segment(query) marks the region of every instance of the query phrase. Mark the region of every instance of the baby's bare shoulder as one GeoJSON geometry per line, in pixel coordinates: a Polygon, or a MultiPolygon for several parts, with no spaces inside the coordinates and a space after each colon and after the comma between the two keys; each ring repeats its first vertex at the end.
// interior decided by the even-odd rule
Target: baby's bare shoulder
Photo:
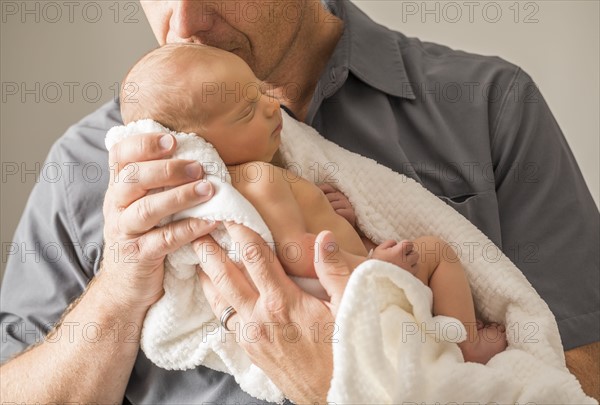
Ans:
{"type": "Polygon", "coordinates": [[[252,193],[253,194],[268,193],[270,194],[285,191],[289,192],[290,188],[283,171],[285,170],[266,162],[255,161],[233,166],[228,166],[233,186],[244,194],[252,193]]]}
{"type": "Polygon", "coordinates": [[[270,163],[258,161],[243,163],[243,164],[227,166],[233,184],[254,184],[272,180],[274,177],[276,167],[270,163]]]}
{"type": "Polygon", "coordinates": [[[256,161],[228,167],[232,180],[232,185],[244,195],[254,194],[271,195],[285,192],[287,193],[291,192],[297,200],[308,204],[316,202],[326,198],[322,192],[317,186],[291,171],[274,165],[270,163],[256,161]]]}

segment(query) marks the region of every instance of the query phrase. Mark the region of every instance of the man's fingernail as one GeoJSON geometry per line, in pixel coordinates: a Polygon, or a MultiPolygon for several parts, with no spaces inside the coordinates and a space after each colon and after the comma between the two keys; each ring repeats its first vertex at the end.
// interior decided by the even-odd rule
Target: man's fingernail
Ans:
{"type": "Polygon", "coordinates": [[[211,184],[205,181],[200,181],[202,182],[197,183],[194,188],[197,195],[202,197],[206,196],[210,196],[212,193],[212,188],[211,184]]]}
{"type": "Polygon", "coordinates": [[[196,161],[185,166],[185,172],[187,176],[193,179],[197,179],[202,175],[203,169],[202,171],[202,166],[198,163],[196,161]]]}
{"type": "Polygon", "coordinates": [[[210,220],[204,219],[193,219],[195,220],[191,221],[193,228],[194,231],[200,233],[204,236],[209,231],[210,227],[214,225],[214,222],[210,220]]]}
{"type": "Polygon", "coordinates": [[[337,245],[335,239],[335,238],[332,232],[327,232],[323,239],[323,242],[325,250],[331,253],[335,252],[337,249],[337,245]]]}
{"type": "Polygon", "coordinates": [[[160,147],[164,150],[169,150],[172,148],[173,144],[173,137],[169,134],[165,134],[167,135],[164,135],[160,138],[159,143],[160,147]]]}

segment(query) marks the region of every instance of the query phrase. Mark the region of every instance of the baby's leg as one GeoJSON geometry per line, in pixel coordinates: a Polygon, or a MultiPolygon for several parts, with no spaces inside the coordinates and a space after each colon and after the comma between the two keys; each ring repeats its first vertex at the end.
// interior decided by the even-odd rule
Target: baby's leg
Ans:
{"type": "Polygon", "coordinates": [[[468,281],[466,275],[458,257],[452,247],[439,238],[431,237],[425,237],[415,240],[414,247],[420,257],[416,276],[433,290],[433,314],[438,315],[444,315],[456,318],[463,323],[467,331],[467,339],[459,344],[465,360],[485,364],[496,354],[504,350],[507,346],[505,333],[504,329],[496,325],[477,327],[474,305],[468,281]]]}

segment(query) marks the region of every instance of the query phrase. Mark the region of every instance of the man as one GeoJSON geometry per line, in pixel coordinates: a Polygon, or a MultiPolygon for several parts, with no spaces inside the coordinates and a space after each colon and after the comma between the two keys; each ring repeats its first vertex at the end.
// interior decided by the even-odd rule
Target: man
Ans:
{"type": "MultiPolygon", "coordinates": [[[[567,144],[542,97],[527,74],[499,58],[482,57],[407,38],[373,23],[350,2],[328,2],[329,12],[316,1],[254,2],[163,1],[141,2],[159,43],[189,41],[216,46],[240,55],[296,117],[317,128],[325,137],[416,179],[475,223],[518,265],[556,315],[568,360],[585,387],[598,383],[598,213],[567,144]],[[442,92],[458,82],[461,94],[442,92]]],[[[110,103],[72,128],[51,150],[49,160],[101,163],[106,170],[102,184],[84,184],[83,179],[36,185],[16,235],[17,241],[33,246],[57,242],[68,250],[68,260],[53,261],[42,249],[43,261],[9,262],[2,291],[3,360],[33,344],[37,334],[47,332],[98,271],[85,293],[44,342],[1,367],[2,402],[121,401],[124,395],[133,403],[257,402],[243,393],[231,377],[201,367],[187,372],[166,371],[153,366],[138,350],[139,328],[148,307],[162,295],[162,261],[167,253],[194,239],[197,250],[213,242],[204,236],[213,226],[197,220],[182,221],[163,229],[154,227],[163,216],[209,199],[213,190],[197,165],[165,158],[174,149],[174,138],[155,134],[124,142],[107,157],[102,145],[106,129],[121,122],[116,104],[110,103]],[[175,186],[169,191],[147,195],[148,189],[175,186]]],[[[304,327],[333,320],[336,302],[349,271],[342,264],[334,269],[318,262],[317,270],[335,303],[331,311],[319,301],[301,293],[283,276],[279,264],[247,259],[247,268],[259,291],[251,290],[230,263],[214,261],[202,283],[217,315],[231,303],[238,311],[238,322],[295,322],[304,327]]],[[[327,344],[301,341],[290,346],[276,329],[274,343],[242,344],[252,359],[295,402],[324,402],[331,371],[331,349],[327,344]]],[[[235,240],[254,241],[256,236],[233,226],[235,240]]],[[[332,243],[331,234],[319,235],[322,242],[332,243]]]]}

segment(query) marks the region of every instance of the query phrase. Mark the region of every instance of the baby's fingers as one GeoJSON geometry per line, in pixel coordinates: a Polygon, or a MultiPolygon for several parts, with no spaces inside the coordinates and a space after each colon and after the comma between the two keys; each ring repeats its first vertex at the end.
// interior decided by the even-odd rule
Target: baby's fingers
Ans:
{"type": "Polygon", "coordinates": [[[322,190],[324,194],[334,193],[338,192],[338,190],[328,183],[323,183],[318,185],[318,187],[322,190]]]}
{"type": "Polygon", "coordinates": [[[416,265],[420,256],[418,252],[414,248],[414,244],[412,241],[404,240],[394,247],[394,249],[398,249],[398,253],[406,263],[408,265],[412,267],[416,265]]]}
{"type": "Polygon", "coordinates": [[[386,240],[378,246],[378,248],[385,249],[387,249],[397,245],[397,242],[393,240],[386,240]]]}
{"type": "Polygon", "coordinates": [[[352,209],[352,207],[348,201],[344,199],[340,199],[338,200],[334,200],[330,201],[330,203],[332,207],[335,211],[342,209],[352,209]]]}
{"type": "Polygon", "coordinates": [[[414,244],[412,241],[404,240],[400,242],[398,246],[399,246],[401,253],[407,255],[413,251],[414,251],[414,244]]]}

